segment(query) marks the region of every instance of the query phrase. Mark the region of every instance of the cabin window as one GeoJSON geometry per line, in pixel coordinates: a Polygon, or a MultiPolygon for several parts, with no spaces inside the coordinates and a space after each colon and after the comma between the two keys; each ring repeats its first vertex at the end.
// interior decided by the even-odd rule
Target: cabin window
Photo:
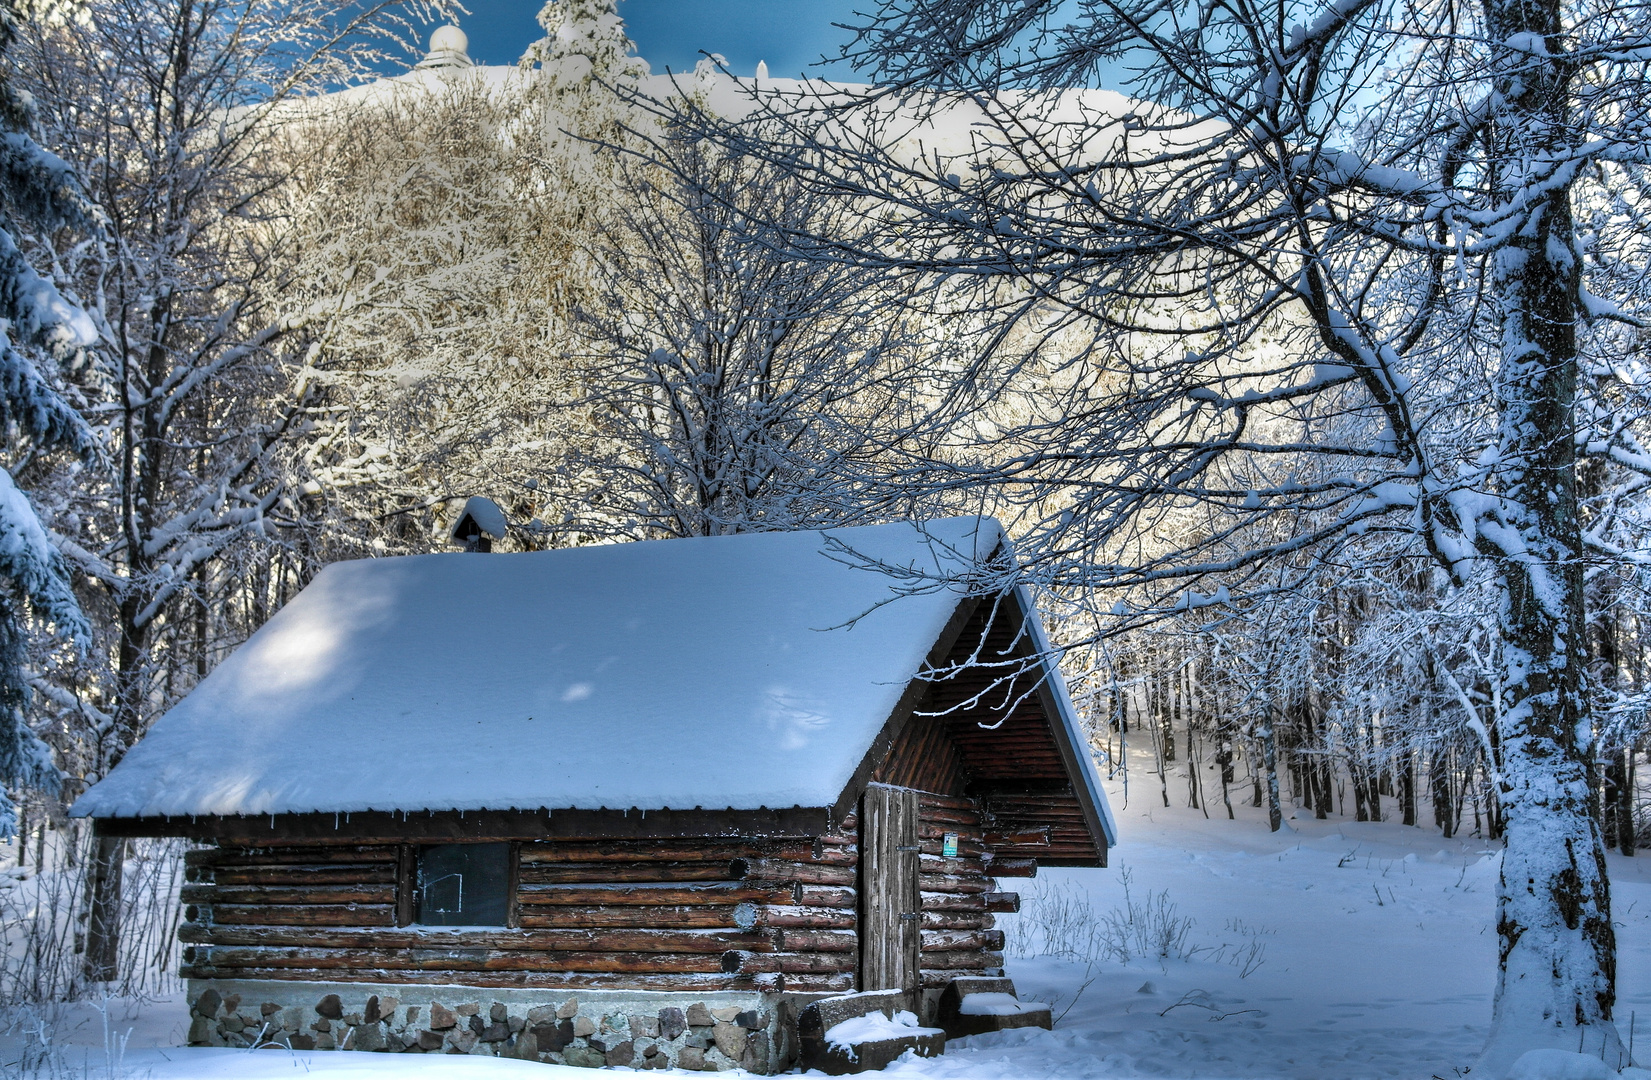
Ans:
{"type": "Polygon", "coordinates": [[[467,843],[419,847],[416,884],[416,922],[426,925],[451,926],[505,926],[510,910],[511,847],[510,843],[467,843]]]}

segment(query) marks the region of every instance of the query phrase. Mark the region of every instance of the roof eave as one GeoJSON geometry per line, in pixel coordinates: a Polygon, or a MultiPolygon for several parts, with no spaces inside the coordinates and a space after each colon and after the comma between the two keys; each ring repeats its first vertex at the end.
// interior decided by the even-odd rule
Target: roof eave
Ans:
{"type": "Polygon", "coordinates": [[[833,814],[827,806],[742,809],[589,809],[372,811],[351,813],[318,812],[263,815],[112,817],[93,818],[97,835],[132,837],[178,836],[202,840],[252,844],[285,841],[390,841],[437,840],[615,838],[637,839],[714,836],[817,836],[829,831],[833,814]]]}

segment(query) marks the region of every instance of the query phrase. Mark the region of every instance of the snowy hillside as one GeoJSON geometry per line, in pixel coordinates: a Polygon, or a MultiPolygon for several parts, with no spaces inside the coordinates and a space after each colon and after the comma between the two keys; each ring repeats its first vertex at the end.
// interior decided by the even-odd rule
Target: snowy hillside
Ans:
{"type": "MultiPolygon", "coordinates": [[[[1281,834],[1268,834],[1260,811],[1241,806],[1236,823],[1186,808],[1162,808],[1157,791],[1134,790],[1126,807],[1120,786],[1109,789],[1122,837],[1110,870],[1048,870],[1020,886],[1027,910],[1002,920],[1011,937],[1010,971],[1022,996],[1054,1003],[1056,1030],[1010,1032],[951,1042],[942,1058],[898,1063],[884,1075],[907,1077],[1032,1078],[1122,1077],[1448,1078],[1472,1063],[1488,1025],[1495,958],[1492,916],[1498,856],[1479,840],[1442,840],[1434,830],[1299,815],[1281,834]],[[1125,874],[1136,911],[1157,911],[1136,925],[1169,926],[1173,957],[1106,958],[1092,964],[1038,954],[1052,945],[1080,950],[1097,925],[1097,943],[1133,937],[1105,931],[1105,918],[1125,906],[1125,874]]],[[[426,1077],[443,1079],[577,1075],[562,1068],[496,1059],[182,1049],[184,1007],[174,999],[141,1006],[113,1003],[109,1023],[117,1039],[129,1031],[122,1075],[168,1080],[213,1077],[426,1077]]],[[[1621,1030],[1651,1028],[1651,860],[1611,858],[1620,948],[1621,1030]]],[[[95,1008],[68,1006],[57,1029],[70,1065],[87,1053],[97,1076],[105,1060],[103,1022],[95,1008]]],[[[15,1062],[25,1040],[17,1029],[5,1036],[3,1062],[15,1062]]]]}

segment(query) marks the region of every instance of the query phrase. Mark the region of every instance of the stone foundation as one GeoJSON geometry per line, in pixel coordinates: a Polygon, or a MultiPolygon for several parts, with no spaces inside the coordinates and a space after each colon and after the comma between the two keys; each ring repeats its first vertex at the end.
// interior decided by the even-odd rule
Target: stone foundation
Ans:
{"type": "Polygon", "coordinates": [[[600,990],[574,991],[483,989],[459,986],[226,980],[189,980],[190,1045],[245,1047],[267,1045],[297,1049],[490,1055],[595,1068],[614,1065],[638,1068],[714,1071],[738,1068],[765,1075],[787,1071],[798,1057],[797,1015],[805,1004],[824,995],[728,991],[693,993],[600,990]]]}

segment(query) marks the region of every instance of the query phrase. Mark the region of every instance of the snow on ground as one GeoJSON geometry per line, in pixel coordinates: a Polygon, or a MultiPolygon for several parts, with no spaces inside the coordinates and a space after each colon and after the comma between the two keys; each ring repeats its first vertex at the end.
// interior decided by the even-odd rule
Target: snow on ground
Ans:
{"type": "MultiPolygon", "coordinates": [[[[1473,1061],[1488,1025],[1496,953],[1492,923],[1497,863],[1493,845],[1474,839],[1444,841],[1434,829],[1295,816],[1284,833],[1268,834],[1261,811],[1241,806],[1233,823],[1217,803],[1210,816],[1179,806],[1166,809],[1138,771],[1126,806],[1120,789],[1109,790],[1122,837],[1108,870],[1044,870],[1036,881],[1003,882],[1027,895],[1086,893],[1101,916],[1124,903],[1123,870],[1136,903],[1162,896],[1193,923],[1184,937],[1191,958],[1085,964],[1045,957],[1011,958],[1009,968],[1022,998],[1051,1001],[1059,1018],[1054,1031],[1022,1030],[953,1041],[942,1058],[896,1062],[884,1075],[900,1078],[1273,1078],[1312,1080],[1453,1077],[1473,1061]]],[[[109,1015],[112,1029],[129,1032],[125,1075],[163,1080],[393,1077],[492,1080],[516,1075],[571,1080],[573,1069],[486,1058],[180,1049],[185,1010],[173,998],[133,1010],[117,1003],[109,1015]]],[[[1619,939],[1619,1024],[1651,1040],[1651,858],[1622,859],[1610,857],[1619,939]]],[[[82,1005],[68,1008],[58,1030],[90,1051],[91,1075],[103,1077],[103,1022],[95,1009],[82,1005]]],[[[1011,935],[1027,932],[1031,912],[1002,920],[1011,935]]],[[[11,1060],[16,1035],[0,1040],[0,1062],[11,1060]]]]}

